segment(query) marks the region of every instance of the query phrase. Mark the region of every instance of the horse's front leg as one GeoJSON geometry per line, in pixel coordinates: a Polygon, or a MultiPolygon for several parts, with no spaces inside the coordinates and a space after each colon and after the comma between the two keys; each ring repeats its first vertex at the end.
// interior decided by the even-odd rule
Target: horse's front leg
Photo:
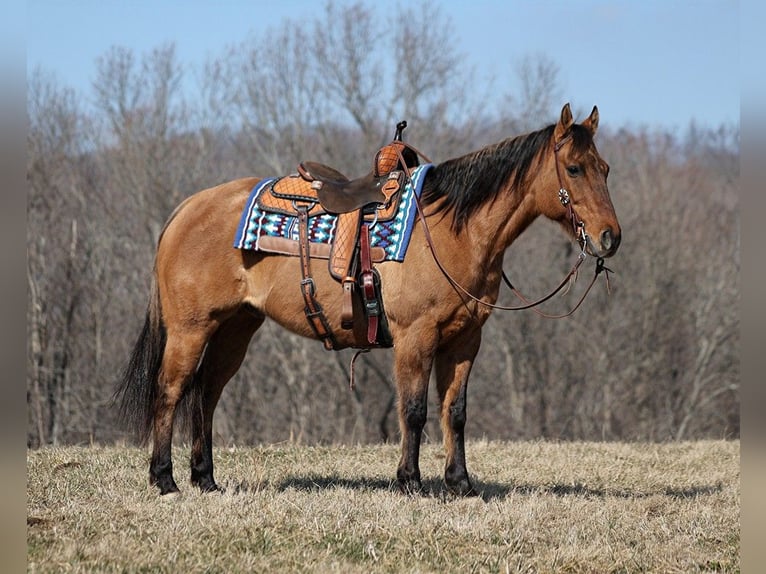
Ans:
{"type": "Polygon", "coordinates": [[[433,355],[433,351],[424,350],[422,342],[413,341],[397,343],[395,350],[395,377],[398,395],[398,409],[401,438],[401,457],[397,472],[398,485],[402,492],[409,494],[419,493],[422,489],[419,461],[419,454],[422,432],[426,422],[427,408],[427,393],[433,355]]]}
{"type": "Polygon", "coordinates": [[[470,496],[477,495],[469,479],[466,463],[464,431],[466,420],[467,384],[474,359],[480,347],[481,334],[479,330],[467,340],[463,339],[438,352],[435,359],[436,379],[440,405],[440,418],[446,455],[445,472],[445,483],[448,491],[461,496],[470,496]]]}

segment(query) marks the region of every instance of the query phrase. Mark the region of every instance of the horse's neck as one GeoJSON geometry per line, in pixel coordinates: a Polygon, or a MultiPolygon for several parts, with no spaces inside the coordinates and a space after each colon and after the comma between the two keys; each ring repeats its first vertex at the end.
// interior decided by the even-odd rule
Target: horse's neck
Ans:
{"type": "Polygon", "coordinates": [[[483,261],[479,264],[485,269],[490,269],[496,266],[501,266],[504,254],[507,249],[518,237],[538,216],[534,197],[529,193],[512,192],[504,190],[500,192],[496,201],[488,203],[478,211],[466,227],[472,252],[483,255],[483,261]]]}
{"type": "Polygon", "coordinates": [[[504,253],[511,244],[537,217],[535,201],[531,194],[513,193],[504,190],[498,195],[498,199],[485,205],[472,215],[460,232],[456,234],[450,226],[451,218],[444,218],[434,238],[439,242],[439,252],[453,254],[451,265],[458,268],[466,284],[486,287],[487,293],[496,291],[499,287],[504,253]]]}

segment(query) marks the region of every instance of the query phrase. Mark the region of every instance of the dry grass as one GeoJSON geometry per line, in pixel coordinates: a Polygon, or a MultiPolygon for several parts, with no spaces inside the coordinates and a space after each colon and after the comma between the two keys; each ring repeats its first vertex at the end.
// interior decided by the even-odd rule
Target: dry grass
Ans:
{"type": "MultiPolygon", "coordinates": [[[[148,452],[133,448],[51,448],[28,452],[28,570],[32,572],[479,572],[739,572],[740,539],[739,442],[708,441],[677,444],[581,444],[472,442],[468,445],[469,469],[482,497],[467,499],[447,498],[441,486],[442,449],[434,444],[422,447],[421,463],[428,495],[411,498],[398,494],[391,483],[398,457],[397,446],[317,447],[284,446],[216,450],[217,480],[228,489],[224,494],[202,495],[180,480],[183,495],[171,500],[162,499],[146,485],[148,452]]],[[[188,449],[175,449],[176,478],[187,476],[188,449]]]]}

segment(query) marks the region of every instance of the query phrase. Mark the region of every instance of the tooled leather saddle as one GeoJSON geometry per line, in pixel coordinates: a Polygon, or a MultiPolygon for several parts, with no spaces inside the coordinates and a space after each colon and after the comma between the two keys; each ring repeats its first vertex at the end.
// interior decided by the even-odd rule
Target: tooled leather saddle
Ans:
{"type": "Polygon", "coordinates": [[[376,152],[372,171],[363,177],[351,180],[334,168],[314,161],[301,161],[296,173],[277,179],[260,193],[257,206],[263,211],[293,216],[298,220],[298,246],[281,244],[272,246],[273,251],[298,255],[301,261],[301,289],[305,305],[304,311],[309,323],[328,351],[336,348],[336,340],[322,308],[316,298],[316,292],[311,270],[311,259],[327,258],[330,275],[341,284],[343,297],[341,327],[350,330],[355,323],[353,297],[360,297],[367,327],[367,342],[370,347],[389,347],[393,344],[383,308],[380,287],[380,277],[373,263],[383,261],[382,249],[370,246],[370,226],[394,218],[411,169],[419,165],[418,152],[402,140],[402,133],[407,124],[403,121],[397,124],[394,140],[376,152]],[[309,240],[309,218],[326,213],[337,216],[336,232],[328,252],[309,240]]]}

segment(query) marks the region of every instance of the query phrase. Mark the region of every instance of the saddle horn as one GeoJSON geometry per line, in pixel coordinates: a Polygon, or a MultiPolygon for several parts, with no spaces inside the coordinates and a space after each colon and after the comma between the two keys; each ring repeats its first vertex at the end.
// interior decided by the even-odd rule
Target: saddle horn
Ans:
{"type": "Polygon", "coordinates": [[[394,138],[394,141],[403,141],[402,134],[403,130],[407,127],[407,122],[406,120],[402,120],[396,124],[396,130],[394,138]]]}

